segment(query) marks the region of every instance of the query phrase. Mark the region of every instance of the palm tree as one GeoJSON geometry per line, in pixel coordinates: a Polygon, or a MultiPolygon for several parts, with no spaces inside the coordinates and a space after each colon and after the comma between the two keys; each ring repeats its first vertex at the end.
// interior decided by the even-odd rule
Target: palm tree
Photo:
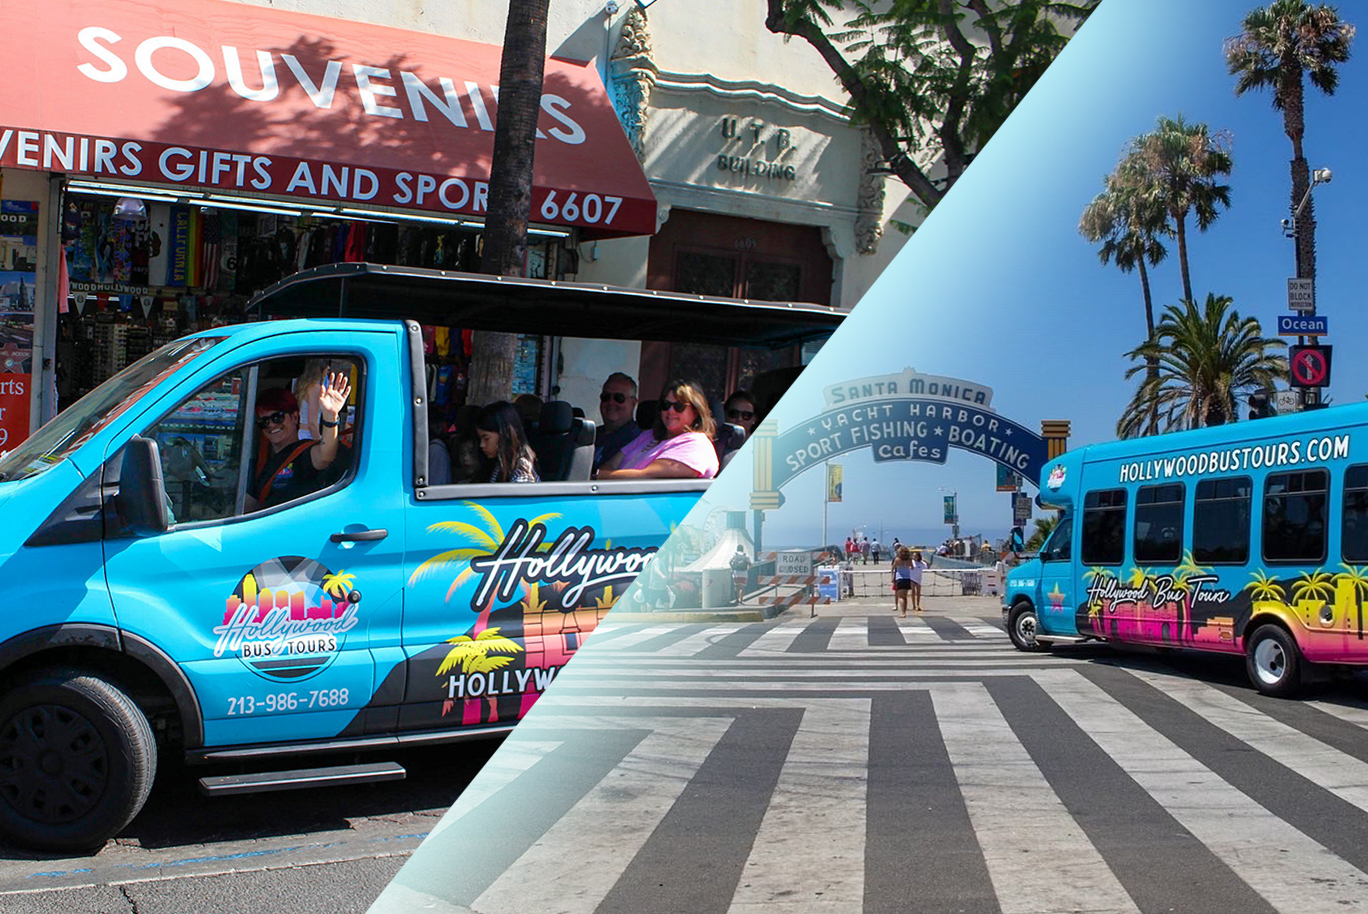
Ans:
{"type": "Polygon", "coordinates": [[[1160,117],[1155,130],[1133,140],[1127,159],[1131,161],[1138,191],[1152,205],[1160,206],[1167,212],[1177,244],[1185,300],[1193,300],[1187,245],[1187,221],[1190,214],[1194,216],[1198,230],[1204,232],[1217,218],[1220,209],[1229,207],[1230,186],[1218,183],[1218,178],[1230,174],[1233,165],[1229,150],[1229,138],[1223,133],[1213,133],[1206,124],[1188,124],[1180,115],[1176,118],[1160,117]]]}
{"type": "MultiPolygon", "coordinates": [[[[1336,8],[1324,5],[1312,6],[1301,0],[1278,0],[1268,6],[1254,9],[1243,20],[1241,33],[1227,40],[1225,50],[1229,73],[1237,76],[1236,95],[1255,89],[1272,88],[1274,109],[1282,112],[1285,132],[1293,146],[1291,207],[1295,209],[1309,188],[1309,170],[1302,146],[1305,129],[1303,76],[1309,76],[1312,86],[1331,96],[1337,87],[1338,75],[1335,66],[1348,60],[1355,27],[1339,19],[1336,8]]],[[[1314,214],[1310,199],[1296,223],[1297,276],[1315,278],[1314,214]]]]}
{"type": "MultiPolygon", "coordinates": [[[[460,505],[469,509],[483,522],[482,526],[463,521],[446,521],[428,525],[427,533],[457,534],[470,545],[441,552],[429,558],[416,567],[408,580],[408,586],[412,587],[437,570],[453,564],[461,568],[451,584],[445,596],[446,602],[467,581],[475,575],[469,564],[470,559],[495,554],[507,535],[499,521],[488,509],[472,501],[462,501],[460,505]]],[[[548,513],[531,518],[527,523],[529,527],[562,517],[560,513],[548,513]]],[[[550,545],[543,542],[538,551],[544,551],[550,545]]]]}
{"type": "Polygon", "coordinates": [[[322,583],[324,591],[339,599],[346,597],[354,588],[356,574],[342,569],[337,572],[324,575],[322,583]]]}
{"type": "Polygon", "coordinates": [[[1327,602],[1334,594],[1334,576],[1330,573],[1321,571],[1305,572],[1293,585],[1293,601],[1327,602]]]}
{"type": "Polygon", "coordinates": [[[1251,572],[1251,580],[1243,589],[1251,592],[1251,599],[1256,602],[1285,602],[1286,596],[1284,589],[1274,578],[1261,571],[1251,572]]]}
{"type": "MultiPolygon", "coordinates": [[[[1138,270],[1144,302],[1147,338],[1153,340],[1155,325],[1152,293],[1146,264],[1157,265],[1167,256],[1167,249],[1159,239],[1161,235],[1173,235],[1166,210],[1143,192],[1143,175],[1138,162],[1130,156],[1124,158],[1113,173],[1104,178],[1104,189],[1083,212],[1078,230],[1090,243],[1101,244],[1097,254],[1104,265],[1114,260],[1119,269],[1126,273],[1138,270]]],[[[1156,434],[1158,430],[1158,411],[1154,409],[1142,434],[1156,434]]],[[[1151,356],[1147,361],[1147,381],[1157,379],[1158,361],[1151,356]]]]}
{"type": "Polygon", "coordinates": [[[1059,522],[1060,518],[1058,514],[1046,517],[1034,519],[1034,529],[1031,535],[1024,544],[1025,550],[1029,552],[1040,550],[1059,522]]]}
{"type": "Polygon", "coordinates": [[[438,668],[435,675],[441,677],[459,665],[463,673],[492,672],[507,666],[512,660],[512,656],[489,656],[494,653],[512,655],[524,650],[517,642],[499,635],[499,627],[490,627],[483,630],[473,638],[463,635],[448,639],[447,643],[454,645],[438,668]]]}
{"type": "MultiPolygon", "coordinates": [[[[1232,307],[1231,297],[1209,294],[1203,307],[1190,300],[1166,308],[1153,338],[1126,355],[1135,361],[1152,355],[1159,360],[1159,378],[1142,383],[1116,426],[1119,437],[1133,437],[1157,405],[1165,424],[1165,431],[1218,425],[1238,420],[1237,399],[1286,375],[1286,359],[1270,351],[1284,345],[1279,339],[1263,337],[1259,322],[1253,318],[1243,318],[1232,307]]],[[[1131,368],[1125,376],[1129,379],[1146,368],[1143,364],[1131,368]]]]}

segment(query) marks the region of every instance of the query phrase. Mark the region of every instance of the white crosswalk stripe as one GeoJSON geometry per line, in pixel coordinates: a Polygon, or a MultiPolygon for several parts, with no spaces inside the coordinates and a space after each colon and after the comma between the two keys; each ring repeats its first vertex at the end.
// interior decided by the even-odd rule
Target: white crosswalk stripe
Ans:
{"type": "Polygon", "coordinates": [[[1063,911],[1134,912],[1139,911],[1069,814],[983,688],[975,683],[959,688],[937,687],[932,693],[942,736],[959,780],[966,807],[1004,914],[1046,914],[1063,911]],[[1064,883],[1052,869],[1041,866],[1035,853],[1044,847],[1069,861],[1070,879],[1064,883]]]}
{"type": "Polygon", "coordinates": [[[806,708],[743,872],[743,877],[729,909],[734,914],[758,909],[783,914],[818,911],[828,914],[860,914],[863,902],[863,869],[865,834],[865,774],[868,761],[869,701],[837,700],[806,708]],[[819,842],[810,839],[814,827],[823,837],[819,842]]]}
{"type": "Polygon", "coordinates": [[[751,645],[740,652],[739,657],[769,656],[787,651],[794,641],[810,623],[810,620],[796,620],[785,622],[775,626],[756,639],[751,645]]]}
{"type": "MultiPolygon", "coordinates": [[[[478,899],[474,909],[489,914],[522,914],[529,911],[558,911],[567,914],[590,914],[685,788],[694,770],[701,764],[731,722],[727,719],[643,719],[633,720],[632,725],[653,730],[627,757],[609,778],[605,778],[493,882],[478,899]],[[585,860],[595,860],[595,866],[580,865],[585,860]]],[[[600,729],[616,724],[614,719],[567,716],[554,721],[556,728],[600,729]]]]}
{"type": "Polygon", "coordinates": [[[718,640],[743,628],[744,624],[735,623],[713,626],[690,635],[655,652],[657,656],[666,657],[690,657],[711,646],[718,640]]]}
{"type": "MultiPolygon", "coordinates": [[[[1260,894],[1281,911],[1326,912],[1362,909],[1368,905],[1368,877],[1259,805],[1188,755],[1090,682],[1079,677],[1050,676],[1049,694],[1113,759],[1124,760],[1124,769],[1186,828],[1220,857],[1260,894]]],[[[1251,723],[1261,716],[1251,708],[1248,715],[1251,723]]]]}

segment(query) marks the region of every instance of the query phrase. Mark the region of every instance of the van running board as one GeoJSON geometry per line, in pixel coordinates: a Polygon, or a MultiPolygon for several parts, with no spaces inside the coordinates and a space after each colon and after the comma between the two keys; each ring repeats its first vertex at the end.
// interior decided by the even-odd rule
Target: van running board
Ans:
{"type": "Polygon", "coordinates": [[[1095,640],[1092,636],[1084,636],[1062,635],[1037,633],[1034,640],[1045,642],[1061,642],[1078,643],[1095,640]]]}
{"type": "Polygon", "coordinates": [[[374,763],[207,777],[198,779],[201,793],[213,797],[291,789],[375,783],[400,780],[406,778],[406,770],[395,762],[374,763]]]}

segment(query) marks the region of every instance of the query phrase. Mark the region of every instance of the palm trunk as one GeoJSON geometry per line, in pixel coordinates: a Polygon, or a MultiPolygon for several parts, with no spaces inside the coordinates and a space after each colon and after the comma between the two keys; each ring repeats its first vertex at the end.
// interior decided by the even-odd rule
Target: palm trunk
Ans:
{"type": "MultiPolygon", "coordinates": [[[[1155,335],[1155,326],[1153,310],[1152,294],[1143,253],[1138,262],[1139,272],[1143,291],[1147,329],[1147,341],[1153,343],[1155,335]]],[[[1158,383],[1158,355],[1151,354],[1146,356],[1146,386],[1152,388],[1158,383]]],[[[1151,401],[1149,415],[1149,425],[1145,435],[1158,435],[1159,425],[1159,410],[1157,401],[1151,401]]]]}
{"type": "MultiPolygon", "coordinates": [[[[1284,114],[1284,128],[1294,150],[1291,165],[1292,193],[1291,206],[1294,213],[1310,186],[1310,175],[1302,144],[1305,124],[1303,77],[1300,61],[1290,52],[1281,60],[1280,91],[1284,114]]],[[[1295,238],[1297,277],[1315,279],[1314,221],[1313,202],[1308,197],[1306,206],[1295,220],[1295,238]]]]}
{"type": "Polygon", "coordinates": [[[1186,240],[1185,220],[1186,212],[1175,212],[1174,215],[1181,273],[1185,300],[1194,301],[1190,277],[1186,240]]]}
{"type": "MultiPolygon", "coordinates": [[[[509,276],[525,276],[527,255],[527,230],[532,196],[533,162],[544,75],[547,16],[550,0],[512,0],[509,7],[501,64],[497,115],[483,246],[481,272],[509,276]]],[[[468,401],[478,405],[510,399],[517,344],[516,334],[479,331],[474,334],[468,401]]]]}

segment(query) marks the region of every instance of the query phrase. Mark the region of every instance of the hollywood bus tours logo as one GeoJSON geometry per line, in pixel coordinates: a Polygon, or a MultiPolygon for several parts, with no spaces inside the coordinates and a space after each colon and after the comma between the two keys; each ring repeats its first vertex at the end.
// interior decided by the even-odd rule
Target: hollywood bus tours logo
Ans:
{"type": "Polygon", "coordinates": [[[346,633],[356,626],[359,592],[354,589],[354,577],[342,571],[334,574],[318,562],[297,555],[270,559],[245,574],[226,602],[223,624],[212,629],[217,638],[214,650],[215,658],[234,653],[250,670],[267,679],[284,682],[305,680],[333,664],[343,648],[346,633]]]}

